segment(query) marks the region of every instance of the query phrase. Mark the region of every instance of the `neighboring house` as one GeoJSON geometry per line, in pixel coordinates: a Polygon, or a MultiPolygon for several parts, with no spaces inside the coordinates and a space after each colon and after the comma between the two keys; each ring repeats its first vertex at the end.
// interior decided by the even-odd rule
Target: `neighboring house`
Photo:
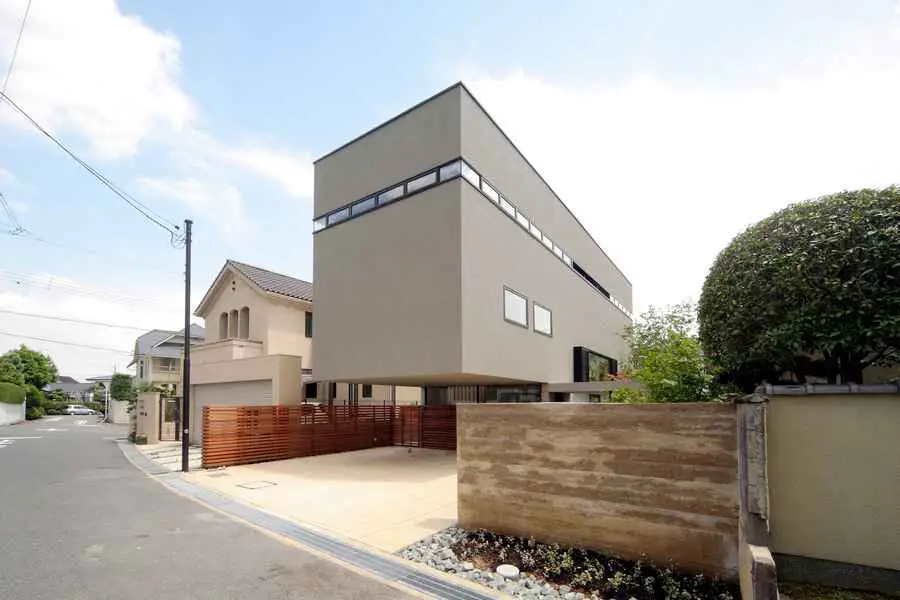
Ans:
{"type": "MultiPolygon", "coordinates": [[[[152,385],[172,389],[181,382],[184,335],[184,329],[175,331],[154,329],[138,337],[135,342],[133,358],[128,367],[135,366],[135,378],[140,381],[148,382],[152,385]]],[[[200,343],[204,341],[205,332],[202,326],[191,324],[191,343],[200,343]]]]}
{"type": "Polygon", "coordinates": [[[355,385],[312,381],[313,349],[313,320],[312,283],[236,261],[227,260],[196,309],[195,315],[206,320],[207,341],[193,348],[191,358],[191,402],[192,440],[199,443],[202,435],[202,407],[214,404],[296,404],[305,400],[338,403],[388,403],[417,401],[420,395],[419,389],[395,389],[387,386],[355,385]]]}
{"type": "Polygon", "coordinates": [[[104,403],[104,409],[108,420],[113,423],[120,424],[126,424],[129,422],[128,403],[125,401],[116,401],[109,397],[109,392],[113,374],[85,378],[86,381],[99,386],[103,389],[104,397],[93,399],[97,402],[104,403]]]}
{"type": "MultiPolygon", "coordinates": [[[[596,387],[604,371],[614,371],[627,350],[622,335],[632,322],[632,285],[578,220],[464,86],[458,83],[315,161],[314,233],[314,294],[317,302],[314,377],[324,380],[427,386],[425,402],[562,400],[596,387]]],[[[622,198],[603,197],[602,169],[615,166],[598,164],[595,205],[608,227],[629,227],[622,198]]]]}
{"type": "Polygon", "coordinates": [[[94,384],[91,382],[85,383],[81,383],[73,378],[66,376],[59,376],[56,382],[49,384],[44,387],[44,391],[50,391],[59,390],[65,393],[68,400],[73,402],[82,403],[92,401],[92,392],[94,384]]]}

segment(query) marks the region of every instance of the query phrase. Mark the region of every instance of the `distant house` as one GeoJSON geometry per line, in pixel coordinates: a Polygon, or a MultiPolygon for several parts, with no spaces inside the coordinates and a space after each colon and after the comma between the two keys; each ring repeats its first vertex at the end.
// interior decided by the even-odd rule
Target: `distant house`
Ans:
{"type": "MultiPolygon", "coordinates": [[[[140,381],[147,382],[154,386],[174,388],[181,380],[184,337],[183,329],[177,331],[154,329],[138,337],[135,342],[133,358],[128,367],[135,366],[135,378],[140,381]]],[[[204,328],[198,325],[191,325],[191,343],[200,343],[204,341],[205,335],[204,328]]]]}
{"type": "Polygon", "coordinates": [[[59,376],[56,382],[49,384],[43,388],[47,392],[59,390],[65,393],[68,400],[75,402],[82,403],[92,401],[92,392],[94,384],[91,382],[81,383],[71,377],[65,376],[59,376]]]}

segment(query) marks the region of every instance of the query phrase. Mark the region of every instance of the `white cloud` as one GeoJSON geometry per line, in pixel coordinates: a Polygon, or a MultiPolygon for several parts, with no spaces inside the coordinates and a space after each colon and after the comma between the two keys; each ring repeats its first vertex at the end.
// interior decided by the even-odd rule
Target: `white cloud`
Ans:
{"type": "MultiPolygon", "coordinates": [[[[14,100],[40,122],[51,129],[85,136],[94,152],[106,158],[129,156],[136,152],[140,143],[149,137],[183,131],[192,124],[196,111],[193,104],[178,84],[180,43],[173,35],[157,32],[134,17],[123,15],[111,0],[71,1],[64,0],[43,0],[32,5],[26,30],[7,91],[14,100]]],[[[1,0],[0,5],[0,50],[4,66],[9,61],[22,15],[23,3],[16,0],[1,0]]],[[[25,123],[5,107],[4,117],[25,123]]]]}
{"type": "MultiPolygon", "coordinates": [[[[307,154],[273,148],[262,144],[241,145],[218,138],[198,126],[200,110],[179,84],[181,43],[174,34],[157,31],[138,18],[123,14],[113,0],[43,0],[34,3],[7,92],[17,103],[43,125],[67,139],[74,135],[84,138],[95,155],[108,160],[126,158],[138,152],[143,143],[163,143],[181,159],[184,170],[200,165],[212,168],[221,187],[229,180],[228,170],[236,167],[282,188],[289,196],[309,198],[312,194],[312,163],[307,154]]],[[[19,0],[0,0],[0,61],[8,64],[24,9],[19,0]]],[[[0,109],[0,125],[29,127],[23,119],[4,105],[0,109]]]]}
{"type": "Polygon", "coordinates": [[[218,184],[193,178],[177,179],[165,179],[141,178],[138,183],[146,189],[161,196],[182,202],[202,219],[209,219],[224,235],[239,237],[246,234],[248,230],[248,221],[243,209],[241,193],[234,186],[218,184]]]}
{"type": "Polygon", "coordinates": [[[817,77],[794,77],[756,87],[683,87],[655,77],[638,78],[621,85],[599,85],[577,89],[555,85],[521,72],[498,77],[482,74],[468,80],[473,92],[633,282],[636,310],[697,297],[708,269],[718,252],[743,228],[791,202],[845,189],[898,183],[900,120],[900,64],[874,60],[850,60],[817,77]]]}

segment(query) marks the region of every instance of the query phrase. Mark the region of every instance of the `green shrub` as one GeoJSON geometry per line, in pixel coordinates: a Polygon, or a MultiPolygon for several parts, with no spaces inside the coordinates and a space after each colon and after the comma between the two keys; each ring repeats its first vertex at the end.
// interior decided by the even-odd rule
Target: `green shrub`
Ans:
{"type": "Polygon", "coordinates": [[[0,403],[15,404],[20,404],[25,401],[25,389],[15,384],[4,382],[0,382],[0,403]]]}
{"type": "Polygon", "coordinates": [[[41,406],[32,406],[26,408],[26,420],[34,420],[39,419],[43,416],[43,412],[41,406]]]}

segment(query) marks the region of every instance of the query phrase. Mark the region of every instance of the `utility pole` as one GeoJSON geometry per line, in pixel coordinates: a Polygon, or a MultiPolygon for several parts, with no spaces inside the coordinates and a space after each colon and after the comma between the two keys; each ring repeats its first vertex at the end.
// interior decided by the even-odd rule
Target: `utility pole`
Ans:
{"type": "Polygon", "coordinates": [[[185,289],[184,312],[184,348],[181,421],[182,431],[182,472],[189,472],[189,452],[190,402],[190,317],[191,267],[191,238],[192,220],[186,218],[185,223],[185,289]]]}

